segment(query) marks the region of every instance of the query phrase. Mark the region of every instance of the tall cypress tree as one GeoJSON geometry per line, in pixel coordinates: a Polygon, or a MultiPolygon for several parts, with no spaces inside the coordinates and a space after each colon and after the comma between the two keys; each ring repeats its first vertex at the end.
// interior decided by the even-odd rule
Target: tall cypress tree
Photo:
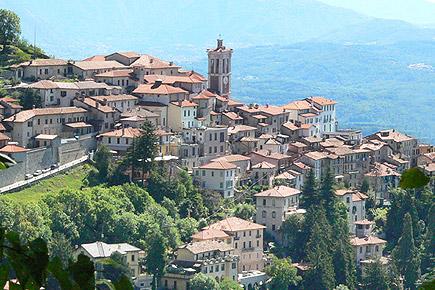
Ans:
{"type": "Polygon", "coordinates": [[[342,284],[347,285],[350,289],[354,289],[356,284],[356,273],[354,256],[353,249],[350,243],[349,234],[349,229],[346,208],[343,204],[336,202],[334,208],[335,216],[335,221],[332,227],[335,239],[333,240],[334,244],[333,249],[334,249],[333,260],[334,267],[337,284],[342,284]]]}
{"type": "Polygon", "coordinates": [[[366,290],[370,290],[374,289],[379,290],[388,290],[390,289],[388,281],[388,276],[386,271],[384,267],[379,260],[376,260],[376,261],[368,265],[365,271],[365,273],[362,280],[362,289],[366,290]]]}
{"type": "Polygon", "coordinates": [[[306,178],[304,184],[302,191],[300,202],[300,207],[306,209],[310,208],[313,205],[317,205],[319,202],[318,188],[313,169],[310,169],[306,178]]]}
{"type": "Polygon", "coordinates": [[[322,176],[320,188],[320,196],[321,202],[323,202],[325,207],[327,218],[331,225],[335,223],[334,219],[336,218],[335,211],[335,205],[337,201],[333,187],[334,183],[334,180],[329,168],[330,167],[327,167],[325,172],[323,176],[322,176]]]}
{"type": "Polygon", "coordinates": [[[404,276],[404,282],[405,288],[415,289],[417,287],[415,285],[420,275],[420,258],[418,250],[415,245],[414,241],[412,221],[411,215],[407,213],[404,218],[403,231],[402,235],[399,240],[396,246],[392,252],[392,256],[396,266],[400,274],[404,276]]]}
{"type": "Polygon", "coordinates": [[[326,218],[325,211],[322,205],[312,207],[313,213],[315,212],[317,216],[317,220],[313,225],[309,240],[306,246],[307,260],[310,265],[310,268],[305,276],[304,283],[304,288],[309,289],[333,289],[335,285],[335,277],[331,246],[331,228],[326,218]]]}

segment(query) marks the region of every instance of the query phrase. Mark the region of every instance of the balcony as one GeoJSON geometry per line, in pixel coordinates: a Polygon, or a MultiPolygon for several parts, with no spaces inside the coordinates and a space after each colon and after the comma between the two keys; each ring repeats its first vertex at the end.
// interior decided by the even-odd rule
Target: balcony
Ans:
{"type": "Polygon", "coordinates": [[[255,238],[256,237],[257,238],[261,238],[262,237],[261,234],[256,234],[255,238]]]}

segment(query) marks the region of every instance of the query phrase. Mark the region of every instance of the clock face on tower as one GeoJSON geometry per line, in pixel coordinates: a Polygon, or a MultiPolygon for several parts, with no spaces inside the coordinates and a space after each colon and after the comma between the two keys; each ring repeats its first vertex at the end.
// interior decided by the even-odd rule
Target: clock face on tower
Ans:
{"type": "Polygon", "coordinates": [[[223,77],[223,82],[225,85],[228,84],[228,77],[226,76],[223,77]]]}

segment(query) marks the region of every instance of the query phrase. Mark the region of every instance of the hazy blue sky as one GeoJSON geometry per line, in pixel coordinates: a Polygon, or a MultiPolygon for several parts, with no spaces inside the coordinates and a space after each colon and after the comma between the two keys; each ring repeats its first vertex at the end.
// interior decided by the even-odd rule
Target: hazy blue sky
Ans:
{"type": "Polygon", "coordinates": [[[427,24],[425,23],[435,24],[435,0],[317,0],[328,4],[348,8],[367,15],[381,18],[398,19],[420,24],[427,24]]]}

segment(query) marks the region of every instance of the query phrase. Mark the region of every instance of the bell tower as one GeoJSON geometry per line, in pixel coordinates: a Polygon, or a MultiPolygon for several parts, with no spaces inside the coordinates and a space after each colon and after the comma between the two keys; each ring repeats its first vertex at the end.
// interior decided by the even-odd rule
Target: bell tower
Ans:
{"type": "Polygon", "coordinates": [[[233,50],[229,48],[226,48],[223,44],[223,39],[217,39],[217,48],[207,49],[208,57],[208,84],[209,90],[220,95],[224,96],[229,97],[231,92],[231,58],[233,50]]]}

